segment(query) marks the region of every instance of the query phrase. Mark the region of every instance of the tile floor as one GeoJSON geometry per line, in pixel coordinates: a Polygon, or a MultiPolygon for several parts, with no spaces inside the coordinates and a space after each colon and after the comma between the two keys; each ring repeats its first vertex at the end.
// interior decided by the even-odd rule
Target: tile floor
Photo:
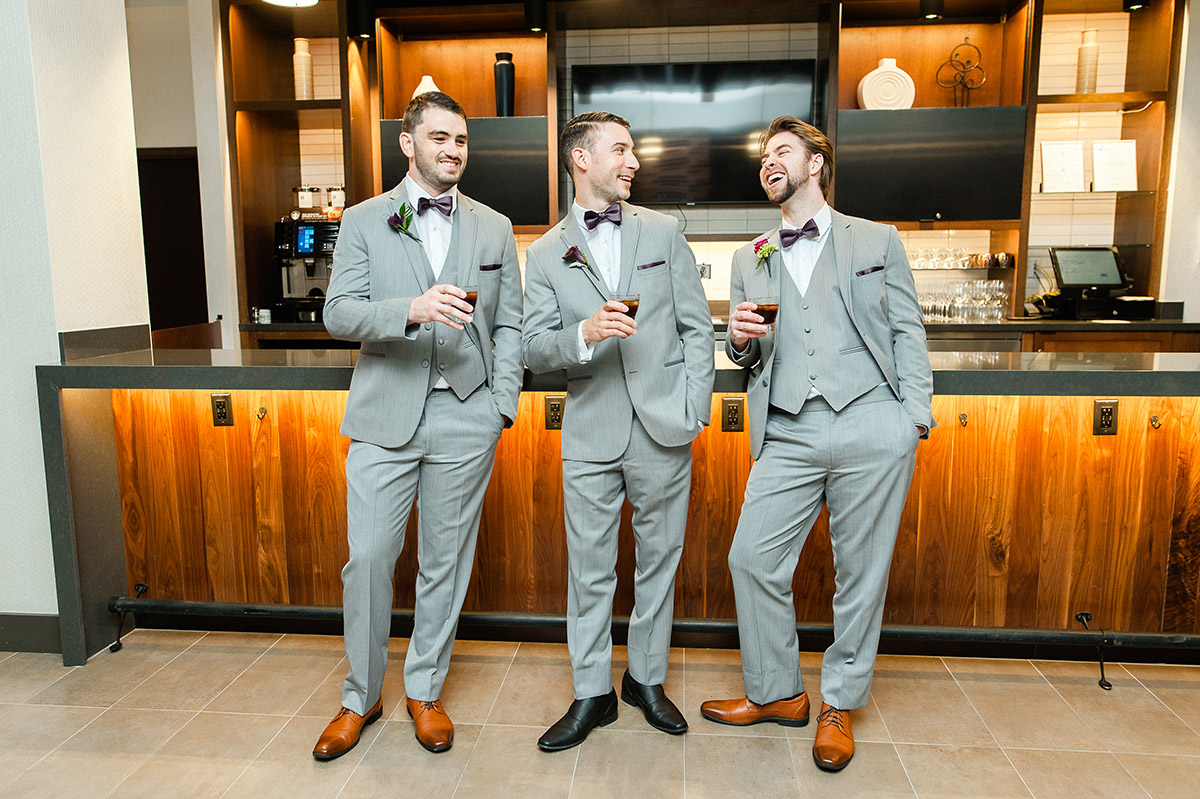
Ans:
{"type": "MultiPolygon", "coordinates": [[[[953,797],[1159,797],[1200,796],[1200,666],[1111,665],[1112,692],[1099,690],[1094,663],[881,656],[870,705],[854,714],[858,753],[848,769],[832,776],[816,769],[810,755],[813,728],[723,727],[701,720],[697,707],[703,699],[741,695],[739,660],[735,650],[674,649],[666,690],[685,708],[692,731],[676,738],[650,730],[637,710],[623,705],[617,723],[594,732],[581,747],[551,756],[535,749],[536,737],[566,709],[571,698],[569,660],[563,645],[459,641],[442,699],[457,725],[455,746],[439,756],[418,747],[402,703],[402,663],[407,640],[394,639],[384,691],[385,722],[370,725],[356,750],[333,762],[317,763],[309,751],[336,709],[345,665],[340,637],[137,630],[127,636],[123,652],[99,654],[84,668],[64,668],[56,655],[0,652],[0,797],[398,797],[689,797],[953,797]]],[[[819,695],[819,655],[801,654],[812,696],[819,695]]],[[[615,652],[614,681],[624,668],[624,650],[615,652]]]]}

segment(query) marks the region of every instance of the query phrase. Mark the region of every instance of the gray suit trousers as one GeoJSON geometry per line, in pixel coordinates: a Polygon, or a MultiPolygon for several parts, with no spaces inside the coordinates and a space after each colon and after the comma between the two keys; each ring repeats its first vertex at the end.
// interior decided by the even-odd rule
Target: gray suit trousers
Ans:
{"type": "Polygon", "coordinates": [[[613,690],[611,645],[612,604],[617,582],[616,570],[621,509],[626,496],[633,509],[632,523],[636,547],[633,608],[628,631],[628,666],[632,677],[642,684],[657,685],[666,681],[672,623],[675,577],[686,530],[692,463],[691,444],[666,448],[652,440],[635,416],[628,446],[623,454],[613,461],[593,462],[563,459],[565,519],[569,567],[568,612],[568,645],[572,663],[574,696],[579,699],[604,695],[613,690]]]}
{"type": "Polygon", "coordinates": [[[823,657],[821,700],[840,709],[860,708],[867,703],[877,650],[885,596],[896,534],[914,470],[918,431],[887,385],[872,390],[836,413],[822,398],[809,399],[795,416],[772,408],[767,417],[764,446],[750,473],[743,507],[729,556],[736,601],[746,697],[759,704],[795,696],[804,690],[799,664],[792,581],[803,545],[823,505],[828,504],[836,586],[833,602],[834,640],[823,657]]]}
{"type": "Polygon", "coordinates": [[[347,458],[349,561],[342,571],[345,641],[349,670],[342,688],[342,705],[361,715],[379,698],[387,660],[393,598],[393,578],[415,495],[418,503],[418,563],[413,632],[407,652],[404,674],[406,694],[415,700],[436,700],[440,695],[449,663],[460,612],[470,580],[481,510],[503,422],[485,386],[461,402],[452,391],[433,391],[426,400],[423,414],[413,438],[401,448],[388,448],[353,440],[347,458]]]}

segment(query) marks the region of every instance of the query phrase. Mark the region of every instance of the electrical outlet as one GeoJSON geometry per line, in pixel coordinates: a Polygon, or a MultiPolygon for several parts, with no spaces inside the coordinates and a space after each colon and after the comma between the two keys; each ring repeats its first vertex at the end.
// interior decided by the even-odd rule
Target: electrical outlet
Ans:
{"type": "Polygon", "coordinates": [[[545,399],[544,413],[545,417],[545,429],[550,430],[560,430],[562,427],[562,423],[565,411],[566,394],[546,394],[545,399]]]}
{"type": "Polygon", "coordinates": [[[744,431],[745,397],[723,397],[721,403],[721,432],[740,432],[744,431]]]}
{"type": "Polygon", "coordinates": [[[231,395],[228,393],[213,393],[210,395],[212,408],[213,422],[214,426],[233,426],[231,395]]]}
{"type": "Polygon", "coordinates": [[[1118,407],[1119,401],[1115,399],[1097,399],[1094,403],[1093,435],[1116,435],[1118,427],[1118,407]]]}

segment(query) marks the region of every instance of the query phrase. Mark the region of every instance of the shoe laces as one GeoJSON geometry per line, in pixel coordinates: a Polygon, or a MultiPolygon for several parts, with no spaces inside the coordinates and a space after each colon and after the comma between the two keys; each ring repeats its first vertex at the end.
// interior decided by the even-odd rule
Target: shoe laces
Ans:
{"type": "Polygon", "coordinates": [[[418,700],[418,704],[422,710],[436,710],[436,700],[418,700]]]}
{"type": "Polygon", "coordinates": [[[844,724],[845,712],[836,708],[830,707],[818,715],[818,724],[826,724],[837,727],[841,732],[845,733],[845,728],[844,724]]]}

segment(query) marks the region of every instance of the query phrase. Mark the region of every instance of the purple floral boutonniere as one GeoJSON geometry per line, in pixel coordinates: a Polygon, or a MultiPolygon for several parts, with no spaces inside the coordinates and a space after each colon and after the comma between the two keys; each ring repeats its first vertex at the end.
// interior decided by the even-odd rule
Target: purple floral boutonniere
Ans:
{"type": "Polygon", "coordinates": [[[778,247],[772,244],[768,243],[768,239],[764,238],[754,243],[754,252],[758,259],[755,268],[758,269],[766,265],[768,274],[770,277],[770,258],[774,253],[778,252],[778,247]]]}
{"type": "Polygon", "coordinates": [[[578,246],[572,245],[566,252],[561,259],[570,266],[577,265],[590,266],[578,246]]]}
{"type": "Polygon", "coordinates": [[[387,219],[387,224],[395,231],[411,238],[415,241],[420,242],[420,240],[411,229],[415,216],[413,208],[405,201],[394,214],[387,219]]]}

